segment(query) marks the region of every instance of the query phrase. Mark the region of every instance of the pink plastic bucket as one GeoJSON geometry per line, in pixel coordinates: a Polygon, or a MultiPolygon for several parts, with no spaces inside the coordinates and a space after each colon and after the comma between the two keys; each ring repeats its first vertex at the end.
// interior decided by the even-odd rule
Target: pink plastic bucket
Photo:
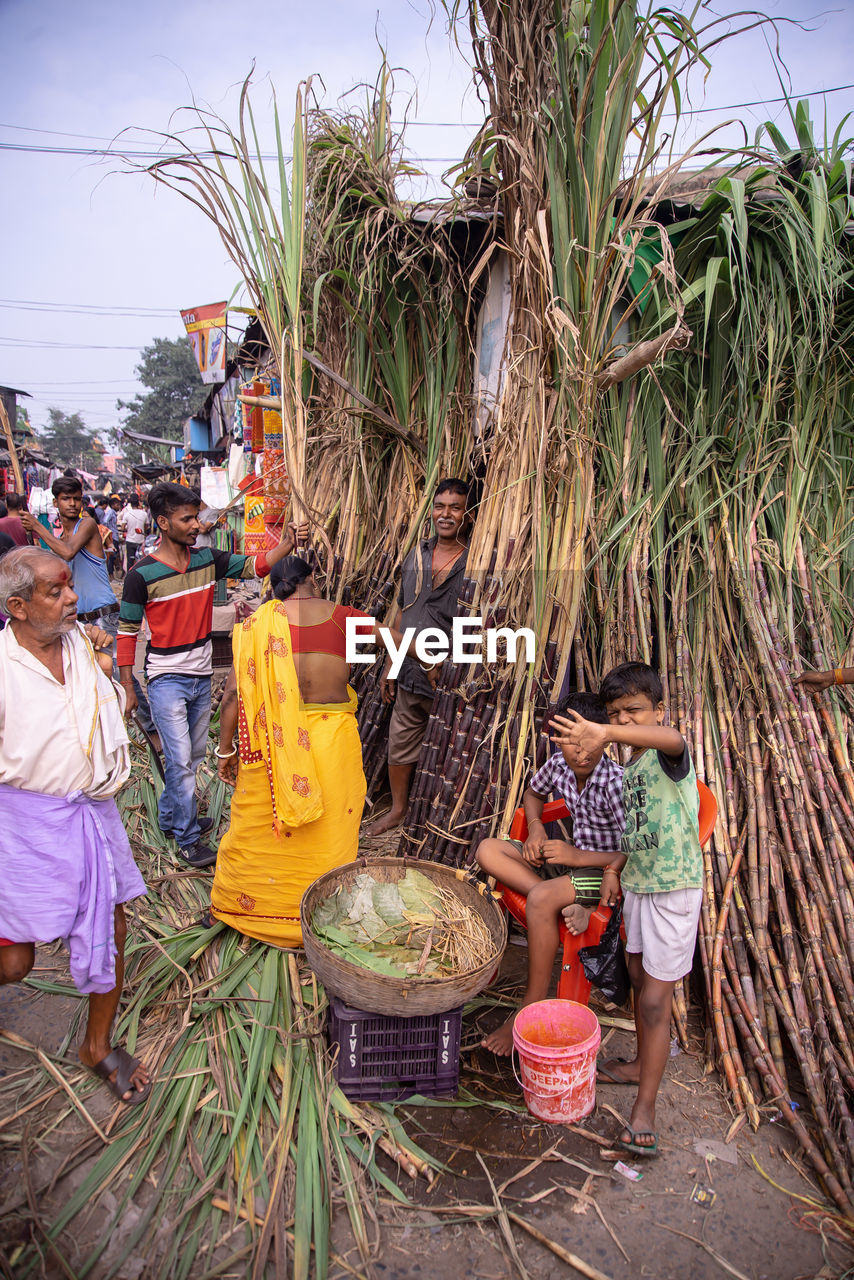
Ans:
{"type": "Polygon", "coordinates": [[[575,1123],[590,1113],[595,1105],[596,1058],[602,1034],[597,1019],[587,1006],[571,1001],[554,999],[537,1002],[520,1009],[513,1026],[513,1041],[519,1056],[521,1085],[528,1110],[539,1119],[554,1123],[575,1123]]]}

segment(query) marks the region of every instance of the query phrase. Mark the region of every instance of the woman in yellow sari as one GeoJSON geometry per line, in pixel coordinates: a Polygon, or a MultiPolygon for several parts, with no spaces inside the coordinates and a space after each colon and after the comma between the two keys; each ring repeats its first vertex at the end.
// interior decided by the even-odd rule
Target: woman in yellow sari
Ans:
{"type": "Polygon", "coordinates": [[[349,668],[344,655],[346,618],[357,617],[378,626],[367,614],[322,600],[306,561],[287,556],[271,569],[272,598],[233,630],[233,665],[223,695],[220,723],[219,776],[234,787],[230,825],[219,847],[211,898],[211,914],[247,935],[287,948],[302,945],[298,908],[305,889],[322,874],[357,857],[359,828],[366,790],[356,713],[357,697],[348,683],[349,668]]]}

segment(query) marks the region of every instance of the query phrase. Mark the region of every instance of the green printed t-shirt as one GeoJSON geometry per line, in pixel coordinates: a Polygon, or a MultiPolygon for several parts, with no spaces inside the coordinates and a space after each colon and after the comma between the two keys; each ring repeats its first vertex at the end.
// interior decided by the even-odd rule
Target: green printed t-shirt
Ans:
{"type": "Polygon", "coordinates": [[[648,748],[625,768],[623,782],[623,798],[625,814],[625,828],[620,851],[628,856],[621,878],[622,889],[644,894],[703,887],[702,859],[698,830],[699,799],[695,771],[686,744],[681,757],[675,758],[648,748]]]}

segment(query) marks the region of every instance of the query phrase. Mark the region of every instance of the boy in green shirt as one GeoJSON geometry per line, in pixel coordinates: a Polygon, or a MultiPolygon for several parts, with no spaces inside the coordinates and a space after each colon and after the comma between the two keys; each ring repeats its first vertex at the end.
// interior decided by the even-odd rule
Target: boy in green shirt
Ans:
{"type": "Polygon", "coordinates": [[[600,1067],[600,1075],[613,1083],[638,1084],[638,1092],[629,1121],[620,1135],[619,1145],[636,1155],[656,1155],[655,1100],[669,1055],[671,1009],[674,986],[691,969],[702,897],[702,859],[698,831],[699,802],[695,772],[683,735],[663,723],[665,714],[662,683],[654,669],[643,663],[625,663],[610,671],[599,690],[610,717],[608,726],[587,722],[574,711],[554,718],[555,741],[592,752],[613,742],[629,745],[633,751],[622,782],[626,826],[619,855],[605,869],[602,898],[615,903],[622,882],[627,962],[633,989],[638,1052],[630,1063],[614,1059],[600,1067]]]}

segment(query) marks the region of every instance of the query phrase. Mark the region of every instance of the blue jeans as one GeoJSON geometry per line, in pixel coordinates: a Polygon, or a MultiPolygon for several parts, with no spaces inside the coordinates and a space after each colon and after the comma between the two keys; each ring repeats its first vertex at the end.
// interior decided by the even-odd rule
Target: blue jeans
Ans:
{"type": "Polygon", "coordinates": [[[180,848],[190,848],[200,840],[195,793],[196,773],[205,756],[211,712],[211,676],[191,677],[171,673],[156,677],[148,682],[148,698],[154,722],[161,740],[165,763],[165,781],[158,808],[160,827],[165,830],[171,830],[180,848]]]}

